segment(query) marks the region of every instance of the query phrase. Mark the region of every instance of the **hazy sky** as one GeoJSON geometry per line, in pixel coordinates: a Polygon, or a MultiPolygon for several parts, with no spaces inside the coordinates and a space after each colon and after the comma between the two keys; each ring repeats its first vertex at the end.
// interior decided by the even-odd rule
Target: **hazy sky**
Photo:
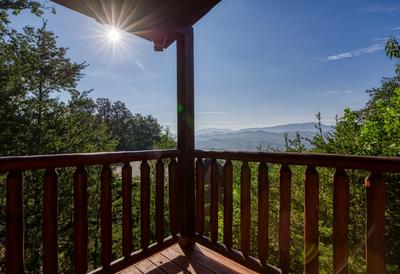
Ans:
{"type": "MultiPolygon", "coordinates": [[[[394,74],[394,65],[384,54],[384,40],[391,35],[400,35],[400,4],[399,0],[387,1],[350,0],[322,1],[305,0],[293,1],[241,0],[221,0],[223,1],[195,26],[195,63],[196,123],[197,129],[212,127],[219,128],[241,128],[267,126],[285,123],[315,121],[314,114],[321,110],[325,123],[333,123],[336,114],[340,114],[345,107],[361,108],[368,99],[365,90],[379,85],[380,79],[394,74]]],[[[174,44],[163,53],[154,52],[151,43],[131,35],[125,35],[121,46],[113,49],[105,38],[106,34],[103,27],[91,19],[56,5],[57,15],[47,14],[48,28],[57,34],[59,45],[70,48],[69,55],[76,62],[86,61],[90,65],[86,70],[86,76],[80,83],[80,89],[94,89],[92,97],[106,97],[125,102],[131,111],[154,115],[161,124],[170,126],[175,132],[176,124],[176,49],[174,44]]],[[[27,14],[12,19],[15,27],[40,24],[40,20],[27,14]]]]}

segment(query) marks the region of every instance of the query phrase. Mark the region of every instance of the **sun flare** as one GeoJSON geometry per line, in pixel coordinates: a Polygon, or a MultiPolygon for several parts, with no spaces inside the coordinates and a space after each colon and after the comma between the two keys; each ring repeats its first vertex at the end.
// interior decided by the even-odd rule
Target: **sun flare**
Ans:
{"type": "Polygon", "coordinates": [[[120,41],[121,35],[121,31],[118,29],[114,27],[113,27],[108,30],[107,36],[109,40],[110,41],[114,43],[118,43],[120,41]]]}

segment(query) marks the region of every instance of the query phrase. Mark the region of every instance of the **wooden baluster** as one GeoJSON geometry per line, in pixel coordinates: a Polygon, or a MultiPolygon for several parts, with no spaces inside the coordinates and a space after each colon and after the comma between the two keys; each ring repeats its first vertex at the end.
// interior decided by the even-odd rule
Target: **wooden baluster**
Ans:
{"type": "Polygon", "coordinates": [[[112,252],[112,217],[111,186],[112,174],[111,169],[109,165],[104,165],[101,174],[101,201],[100,205],[101,215],[101,261],[103,268],[108,268],[111,262],[112,252]]]}
{"type": "Polygon", "coordinates": [[[179,227],[179,221],[177,209],[177,199],[176,195],[177,189],[176,191],[177,183],[177,163],[175,159],[176,158],[171,158],[168,168],[169,180],[169,214],[170,230],[171,234],[175,237],[177,235],[179,227]]]}
{"type": "Polygon", "coordinates": [[[211,188],[210,193],[211,197],[209,198],[211,199],[210,204],[210,231],[211,241],[213,242],[217,242],[218,238],[218,167],[216,159],[211,159],[210,184],[211,188]]]}
{"type": "Polygon", "coordinates": [[[341,274],[348,274],[348,235],[349,213],[349,178],[346,173],[343,169],[337,169],[334,175],[334,182],[333,189],[334,193],[333,202],[333,255],[334,273],[341,274]]]}
{"type": "Polygon", "coordinates": [[[241,226],[240,224],[241,230],[241,251],[245,257],[249,256],[250,250],[250,222],[251,218],[250,207],[250,188],[251,174],[249,166],[247,161],[244,161],[241,168],[241,226]]]}
{"type": "Polygon", "coordinates": [[[230,250],[232,249],[232,229],[233,223],[232,225],[233,207],[233,168],[231,160],[226,160],[224,167],[224,174],[223,178],[224,182],[224,243],[227,249],[230,250]]]}
{"type": "Polygon", "coordinates": [[[258,170],[258,256],[262,265],[266,265],[268,257],[268,252],[269,240],[268,236],[269,214],[268,216],[269,208],[269,185],[268,170],[267,166],[265,162],[260,162],[258,170]]]}
{"type": "Polygon", "coordinates": [[[204,163],[203,161],[200,157],[196,162],[196,230],[199,235],[203,235],[204,233],[204,219],[205,209],[204,188],[204,163]]]}
{"type": "Polygon", "coordinates": [[[384,194],[385,190],[384,181],[382,175],[378,173],[371,173],[365,180],[367,203],[367,214],[366,237],[366,250],[367,272],[368,274],[377,273],[386,273],[385,264],[385,253],[384,245],[385,247],[384,227],[385,229],[384,218],[385,211],[384,202],[384,194]]]}
{"type": "Polygon", "coordinates": [[[141,173],[141,179],[140,177],[141,185],[141,217],[140,221],[141,225],[141,246],[144,251],[148,248],[150,240],[150,183],[150,167],[147,161],[143,160],[140,167],[141,173]]]}
{"type": "Polygon", "coordinates": [[[319,273],[319,233],[318,224],[319,202],[319,176],[315,168],[316,167],[309,166],[306,171],[305,176],[305,183],[304,198],[305,196],[304,205],[304,273],[309,274],[319,273]]]}
{"type": "Polygon", "coordinates": [[[87,173],[84,167],[80,166],[82,167],[78,167],[74,174],[74,251],[75,273],[78,274],[87,273],[87,256],[88,234],[87,204],[87,173]]]}
{"type": "Polygon", "coordinates": [[[21,171],[12,171],[7,174],[6,189],[6,269],[7,273],[24,273],[24,230],[23,209],[22,186],[22,175],[21,171]]]}
{"type": "Polygon", "coordinates": [[[279,226],[279,255],[280,267],[283,274],[286,274],[290,272],[290,227],[291,189],[291,182],[292,176],[291,171],[288,165],[282,165],[280,172],[280,203],[279,226]]]}
{"type": "Polygon", "coordinates": [[[48,169],[44,175],[43,192],[43,273],[58,273],[58,226],[57,228],[58,220],[58,185],[57,174],[54,169],[48,169]]]}
{"type": "Polygon", "coordinates": [[[163,229],[164,223],[164,165],[162,159],[157,160],[156,169],[156,239],[158,244],[162,243],[164,239],[164,233],[163,229]]]}
{"type": "Polygon", "coordinates": [[[122,238],[123,256],[126,258],[130,257],[132,250],[133,241],[132,222],[132,168],[129,162],[125,162],[122,171],[122,193],[123,209],[122,224],[123,238],[122,238]]]}

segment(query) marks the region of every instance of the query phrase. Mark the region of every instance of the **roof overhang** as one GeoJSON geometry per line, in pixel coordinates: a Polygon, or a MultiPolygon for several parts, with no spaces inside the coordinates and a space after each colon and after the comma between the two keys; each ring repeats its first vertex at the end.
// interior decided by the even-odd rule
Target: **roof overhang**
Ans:
{"type": "Polygon", "coordinates": [[[156,50],[162,50],[168,48],[177,38],[177,33],[181,30],[192,26],[211,10],[211,9],[222,0],[80,0],[51,0],[54,2],[90,17],[103,24],[114,26],[129,33],[139,36],[153,42],[156,50]]]}

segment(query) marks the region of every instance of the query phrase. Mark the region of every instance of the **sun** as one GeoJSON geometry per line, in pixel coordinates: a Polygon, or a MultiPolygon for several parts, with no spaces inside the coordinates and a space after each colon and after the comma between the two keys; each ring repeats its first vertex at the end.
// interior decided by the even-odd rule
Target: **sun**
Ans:
{"type": "Polygon", "coordinates": [[[109,29],[107,35],[108,39],[113,43],[118,43],[120,41],[121,37],[121,31],[118,29],[114,27],[113,27],[109,29]]]}

